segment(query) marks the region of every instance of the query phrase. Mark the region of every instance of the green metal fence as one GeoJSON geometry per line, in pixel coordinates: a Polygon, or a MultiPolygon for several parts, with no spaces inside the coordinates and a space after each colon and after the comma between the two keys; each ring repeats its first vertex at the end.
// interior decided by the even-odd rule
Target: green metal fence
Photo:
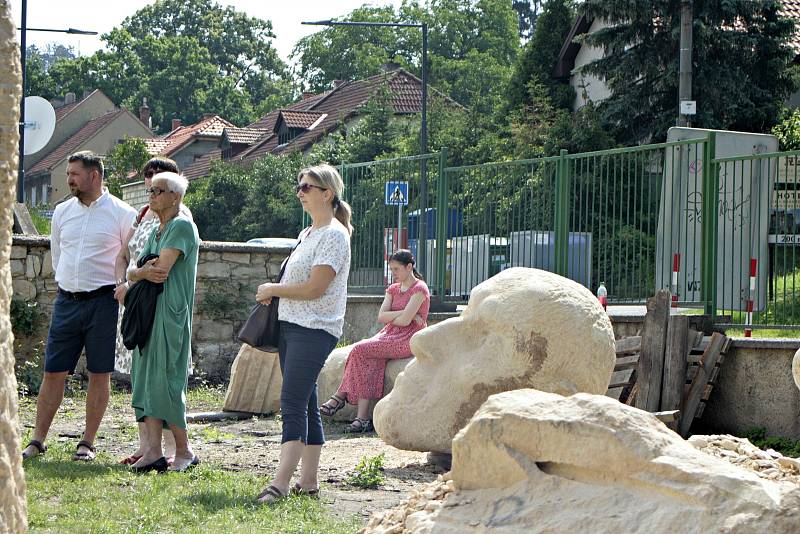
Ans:
{"type": "Polygon", "coordinates": [[[678,306],[702,308],[708,313],[721,315],[724,323],[787,327],[800,323],[797,293],[797,240],[800,235],[800,206],[797,199],[800,152],[775,153],[716,159],[716,136],[712,131],[704,138],[579,154],[562,153],[554,157],[447,168],[447,152],[341,166],[341,171],[354,213],[353,262],[350,291],[380,293],[389,281],[385,261],[396,248],[410,247],[437,300],[465,301],[474,286],[505,268],[516,266],[534,267],[560,273],[594,290],[604,281],[612,304],[643,303],[659,288],[670,289],[678,306]],[[400,208],[384,204],[386,182],[408,182],[409,205],[400,208]],[[755,291],[750,291],[751,258],[757,261],[755,291]],[[748,319],[747,310],[751,299],[754,316],[748,319]],[[780,199],[782,209],[776,213],[772,206],[780,199]]]}

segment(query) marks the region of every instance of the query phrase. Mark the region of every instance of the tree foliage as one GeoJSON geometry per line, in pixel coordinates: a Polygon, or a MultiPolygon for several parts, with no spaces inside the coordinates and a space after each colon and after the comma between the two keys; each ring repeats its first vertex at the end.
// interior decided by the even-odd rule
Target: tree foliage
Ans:
{"type": "MultiPolygon", "coordinates": [[[[373,8],[366,6],[355,10],[340,20],[345,21],[428,23],[430,83],[459,102],[479,112],[489,111],[502,100],[502,91],[508,81],[519,46],[518,16],[507,0],[434,0],[424,5],[415,0],[403,4],[396,13],[392,7],[373,8]]],[[[383,63],[395,62],[421,77],[422,38],[420,29],[413,28],[358,27],[327,27],[298,41],[293,53],[299,64],[298,73],[308,87],[316,91],[328,90],[334,80],[356,80],[380,73],[383,63]]]]}
{"type": "Polygon", "coordinates": [[[293,191],[297,174],[308,162],[296,154],[290,157],[269,155],[250,166],[242,166],[218,161],[213,164],[209,175],[192,183],[185,201],[193,213],[201,238],[207,240],[245,241],[257,237],[295,237],[300,229],[302,211],[293,191]]]}
{"type": "Polygon", "coordinates": [[[80,94],[85,90],[99,88],[115,102],[136,110],[146,97],[155,127],[163,131],[168,129],[172,118],[179,118],[188,123],[198,121],[205,113],[217,113],[237,124],[243,125],[255,119],[258,113],[287,103],[292,97],[292,86],[288,79],[287,67],[279,58],[271,42],[274,36],[270,22],[249,16],[230,7],[223,7],[211,0],[159,0],[127,18],[121,25],[102,37],[107,47],[91,56],[57,61],[47,71],[50,95],[61,95],[69,91],[80,94]]]}
{"type": "Polygon", "coordinates": [[[800,108],[790,111],[786,110],[783,114],[783,118],[772,130],[772,134],[778,138],[780,145],[780,149],[784,151],[795,150],[800,150],[800,108]]]}
{"type": "MultiPolygon", "coordinates": [[[[695,0],[694,7],[693,44],[693,98],[698,103],[698,112],[693,121],[694,126],[709,128],[767,132],[777,119],[784,100],[795,87],[789,68],[794,55],[787,43],[794,29],[794,23],[780,15],[778,2],[774,0],[755,2],[748,0],[695,0]]],[[[603,78],[614,95],[599,105],[601,113],[619,140],[629,143],[649,138],[664,139],[668,128],[676,122],[677,105],[681,0],[650,0],[635,2],[620,0],[587,0],[581,7],[588,16],[608,22],[609,26],[587,36],[585,42],[606,50],[605,57],[585,66],[584,71],[603,78]]]]}
{"type": "Polygon", "coordinates": [[[546,86],[550,99],[557,108],[569,109],[574,99],[574,91],[566,82],[553,78],[553,71],[565,39],[572,25],[575,16],[570,0],[546,0],[542,7],[542,11],[538,18],[539,23],[530,41],[524,47],[517,59],[508,89],[508,102],[510,109],[518,109],[531,102],[529,91],[530,83],[541,83],[546,86]]]}
{"type": "Polygon", "coordinates": [[[132,173],[138,173],[144,166],[151,156],[147,149],[145,142],[139,138],[132,138],[128,137],[123,142],[116,145],[111,149],[104,159],[105,177],[110,192],[122,199],[121,186],[128,181],[128,176],[132,173]]]}

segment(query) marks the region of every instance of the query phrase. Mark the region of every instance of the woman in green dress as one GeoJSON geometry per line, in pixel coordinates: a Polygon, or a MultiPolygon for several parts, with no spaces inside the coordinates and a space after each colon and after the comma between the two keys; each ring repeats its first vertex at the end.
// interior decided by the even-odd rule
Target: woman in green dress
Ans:
{"type": "Polygon", "coordinates": [[[161,449],[162,430],[165,426],[172,430],[176,444],[176,455],[170,470],[183,471],[199,462],[189,445],[185,415],[185,405],[188,376],[188,362],[191,355],[191,326],[198,256],[199,238],[197,228],[191,220],[180,214],[180,205],[188,185],[186,178],[174,173],[159,173],[153,177],[152,186],[148,189],[150,210],[158,216],[160,223],[151,234],[140,256],[154,254],[159,256],[128,274],[131,281],[146,280],[156,283],[163,283],[163,292],[158,295],[153,325],[147,343],[133,351],[131,375],[133,389],[132,404],[138,421],[143,421],[147,427],[148,442],[144,454],[132,467],[134,471],[167,470],[168,466],[161,449]]]}

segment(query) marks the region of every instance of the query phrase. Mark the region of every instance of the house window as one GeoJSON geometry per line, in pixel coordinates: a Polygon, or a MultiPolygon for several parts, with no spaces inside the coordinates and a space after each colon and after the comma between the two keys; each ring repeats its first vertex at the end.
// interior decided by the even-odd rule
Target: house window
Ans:
{"type": "Polygon", "coordinates": [[[278,133],[278,144],[283,145],[287,143],[293,139],[301,134],[304,130],[301,128],[288,128],[284,125],[282,125],[278,133]]]}

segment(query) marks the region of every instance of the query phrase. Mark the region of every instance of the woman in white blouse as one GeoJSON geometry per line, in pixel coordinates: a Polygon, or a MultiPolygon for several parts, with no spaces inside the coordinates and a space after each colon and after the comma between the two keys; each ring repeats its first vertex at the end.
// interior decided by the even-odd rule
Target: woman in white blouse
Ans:
{"type": "Polygon", "coordinates": [[[256,296],[257,301],[267,305],[274,296],[279,298],[279,318],[280,322],[279,357],[283,378],[281,394],[282,438],[280,460],[277,472],[271,483],[258,497],[258,502],[271,503],[295,493],[319,497],[317,473],[324,436],[317,400],[317,379],[326,359],[341,337],[345,312],[350,261],[351,208],[343,199],[344,184],[336,169],[327,164],[303,169],[298,175],[297,196],[304,210],[311,218],[313,224],[299,235],[299,243],[287,262],[281,283],[266,283],[259,286],[256,296]],[[299,480],[290,488],[291,479],[301,458],[302,464],[299,480]]]}

